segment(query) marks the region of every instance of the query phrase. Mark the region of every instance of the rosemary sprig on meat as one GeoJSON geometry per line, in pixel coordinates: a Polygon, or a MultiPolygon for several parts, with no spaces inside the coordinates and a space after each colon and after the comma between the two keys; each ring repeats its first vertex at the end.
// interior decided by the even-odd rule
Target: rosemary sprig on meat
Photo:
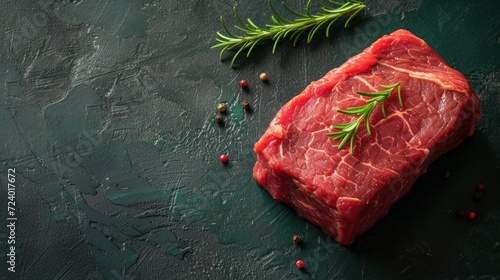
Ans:
{"type": "Polygon", "coordinates": [[[245,50],[247,58],[256,45],[262,41],[270,38],[274,43],[272,51],[274,53],[278,44],[281,39],[288,38],[292,41],[294,46],[302,35],[307,32],[307,43],[311,42],[314,36],[320,28],[326,25],[326,36],[328,37],[330,29],[334,22],[346,15],[351,14],[347,19],[344,25],[346,28],[350,21],[362,10],[367,6],[362,2],[352,0],[342,3],[335,2],[330,0],[331,6],[318,1],[321,6],[321,12],[313,15],[310,11],[311,0],[307,2],[304,13],[297,12],[289,7],[284,3],[281,4],[286,10],[298,18],[292,20],[286,19],[277,12],[270,0],[268,0],[268,4],[272,12],[272,16],[267,18],[271,21],[262,28],[258,26],[249,18],[245,23],[239,15],[234,6],[234,14],[240,25],[234,27],[243,33],[243,35],[238,35],[230,31],[227,27],[222,17],[220,19],[223,28],[227,35],[217,32],[217,43],[210,49],[222,48],[220,55],[221,61],[225,50],[236,50],[231,62],[231,66],[233,66],[238,56],[245,50]]]}
{"type": "Polygon", "coordinates": [[[340,129],[340,131],[338,131],[326,134],[328,136],[333,137],[333,141],[342,140],[337,149],[342,149],[348,140],[350,140],[350,153],[353,154],[354,144],[354,139],[359,128],[364,120],[368,134],[371,135],[370,124],[370,117],[377,105],[381,102],[381,110],[382,114],[386,119],[385,102],[390,96],[394,89],[397,89],[397,92],[400,106],[403,106],[401,97],[400,86],[400,82],[397,83],[392,85],[380,85],[385,90],[378,92],[367,92],[357,91],[357,93],[363,96],[372,97],[368,100],[367,100],[365,105],[348,108],[344,110],[336,110],[340,113],[348,115],[354,115],[359,116],[358,118],[349,123],[333,125],[333,128],[340,129]]]}

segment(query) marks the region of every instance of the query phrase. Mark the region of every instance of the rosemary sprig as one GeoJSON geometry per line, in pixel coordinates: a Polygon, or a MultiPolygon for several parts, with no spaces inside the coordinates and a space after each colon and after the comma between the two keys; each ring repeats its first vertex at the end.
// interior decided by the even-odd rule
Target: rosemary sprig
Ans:
{"type": "Polygon", "coordinates": [[[243,51],[247,50],[246,56],[248,57],[256,45],[265,39],[271,38],[274,42],[272,52],[274,53],[278,44],[281,39],[288,38],[293,42],[294,47],[297,43],[298,39],[307,31],[307,43],[311,43],[312,39],[319,29],[327,24],[326,31],[326,37],[328,37],[332,24],[345,15],[351,14],[343,25],[347,27],[350,21],[362,10],[366,7],[365,3],[354,0],[350,0],[344,3],[340,3],[329,0],[335,7],[323,3],[318,0],[318,2],[321,6],[321,12],[313,15],[310,11],[311,0],[308,1],[304,13],[297,12],[289,7],[284,3],[281,4],[286,10],[299,18],[291,20],[285,18],[279,14],[271,3],[271,0],[268,0],[268,4],[272,12],[272,17],[267,17],[270,23],[265,25],[265,28],[258,27],[250,18],[245,23],[239,15],[235,5],[233,9],[235,16],[241,26],[234,26],[244,35],[238,35],[230,31],[227,27],[222,17],[220,17],[221,24],[227,35],[217,32],[216,44],[211,47],[211,49],[222,48],[220,55],[221,61],[225,50],[236,50],[231,62],[232,67],[236,59],[243,51]]]}
{"type": "Polygon", "coordinates": [[[351,107],[345,110],[336,110],[340,113],[348,115],[354,115],[359,116],[357,119],[349,123],[333,125],[333,128],[340,129],[340,131],[326,134],[328,136],[332,136],[334,141],[341,140],[341,142],[338,147],[339,150],[343,148],[346,142],[350,139],[350,153],[353,154],[355,136],[362,122],[365,121],[367,131],[370,136],[371,134],[369,118],[378,104],[381,103],[381,110],[382,114],[386,119],[385,102],[389,97],[393,90],[397,88],[399,103],[401,107],[403,106],[401,97],[400,86],[400,82],[392,85],[381,85],[385,90],[378,92],[367,92],[357,91],[357,94],[364,96],[371,97],[371,99],[367,100],[366,104],[361,106],[351,107]]]}

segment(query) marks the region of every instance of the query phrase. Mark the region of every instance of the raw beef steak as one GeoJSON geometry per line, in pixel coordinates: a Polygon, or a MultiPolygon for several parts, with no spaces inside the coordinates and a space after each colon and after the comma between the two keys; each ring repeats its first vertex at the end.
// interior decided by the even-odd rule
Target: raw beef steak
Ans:
{"type": "Polygon", "coordinates": [[[422,40],[406,30],[400,30],[382,37],[361,53],[351,58],[341,66],[328,72],[323,78],[310,84],[306,89],[281,108],[262,137],[255,145],[257,160],[254,170],[254,177],[275,199],[293,207],[299,215],[320,227],[342,244],[348,245],[359,235],[371,228],[378,220],[386,214],[391,206],[409,191],[415,181],[435,159],[459,145],[466,137],[472,135],[475,125],[481,117],[480,101],[463,75],[446,64],[441,57],[422,40]],[[383,118],[379,104],[370,118],[372,136],[368,135],[364,125],[360,126],[355,138],[353,154],[349,150],[349,143],[342,149],[338,150],[339,142],[325,135],[336,130],[331,125],[350,122],[358,117],[338,113],[337,110],[366,104],[367,97],[360,96],[356,91],[374,92],[383,90],[380,85],[390,85],[400,82],[403,107],[399,106],[396,90],[385,103],[387,118],[383,118]]]}

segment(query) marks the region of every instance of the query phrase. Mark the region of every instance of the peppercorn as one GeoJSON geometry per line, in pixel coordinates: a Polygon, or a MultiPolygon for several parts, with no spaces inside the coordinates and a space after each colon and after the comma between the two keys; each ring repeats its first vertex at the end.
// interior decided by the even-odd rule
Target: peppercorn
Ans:
{"type": "Polygon", "coordinates": [[[483,192],[478,190],[477,189],[474,193],[474,198],[477,202],[478,201],[482,200],[483,196],[483,192]]]}
{"type": "Polygon", "coordinates": [[[260,80],[264,82],[268,80],[268,75],[265,73],[261,73],[259,76],[260,80]]]}
{"type": "Polygon", "coordinates": [[[217,110],[222,113],[226,113],[227,111],[227,105],[224,103],[219,103],[217,106],[217,110]]]}
{"type": "Polygon", "coordinates": [[[305,264],[303,260],[297,260],[296,263],[296,267],[300,269],[304,268],[305,264]]]}
{"type": "Polygon", "coordinates": [[[244,109],[248,111],[250,108],[250,103],[247,101],[243,101],[242,104],[243,109],[244,109]]]}
{"type": "Polygon", "coordinates": [[[242,88],[247,88],[248,86],[248,84],[246,80],[242,80],[239,82],[239,86],[242,88]]]}
{"type": "Polygon", "coordinates": [[[219,124],[223,122],[223,118],[222,115],[218,114],[216,114],[214,119],[215,119],[216,122],[219,123],[219,124]]]}
{"type": "Polygon", "coordinates": [[[476,186],[476,190],[480,191],[484,191],[485,187],[485,184],[483,183],[478,183],[476,186]]]}
{"type": "Polygon", "coordinates": [[[292,239],[295,244],[300,244],[302,241],[302,237],[299,235],[293,235],[292,239]]]}
{"type": "Polygon", "coordinates": [[[465,211],[461,210],[459,210],[456,212],[456,216],[459,218],[463,218],[465,215],[465,211]]]}
{"type": "Polygon", "coordinates": [[[476,217],[476,213],[472,211],[468,213],[468,219],[470,220],[474,220],[476,217]]]}
{"type": "Polygon", "coordinates": [[[228,156],[225,154],[221,154],[219,157],[220,162],[225,163],[229,162],[228,161],[228,156]]]}

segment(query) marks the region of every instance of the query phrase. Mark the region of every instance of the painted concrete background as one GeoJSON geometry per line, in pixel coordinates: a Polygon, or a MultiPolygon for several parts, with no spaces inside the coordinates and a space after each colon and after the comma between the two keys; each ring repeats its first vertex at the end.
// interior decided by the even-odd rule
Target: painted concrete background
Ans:
{"type": "MultiPolygon", "coordinates": [[[[0,5],[0,279],[389,279],[488,279],[500,276],[500,166],[500,5],[498,1],[366,0],[367,8],[346,30],[337,26],[328,39],[320,32],[310,45],[300,41],[294,49],[289,42],[282,42],[274,55],[267,44],[257,47],[249,59],[240,59],[232,69],[228,55],[221,63],[218,50],[209,50],[215,42],[215,31],[222,31],[218,16],[223,16],[229,26],[236,24],[231,8],[236,4],[241,16],[264,25],[268,1],[190,0],[182,1],[54,0],[16,1],[4,0],[0,5]],[[418,181],[410,193],[393,207],[390,213],[349,247],[339,245],[317,228],[297,216],[291,209],[274,201],[251,177],[255,158],[253,147],[279,108],[309,84],[366,47],[381,36],[401,28],[408,29],[426,41],[452,66],[464,74],[481,98],[484,114],[475,135],[433,164],[418,181]],[[222,126],[213,122],[218,102],[226,102],[230,108],[222,126]],[[478,218],[472,222],[455,217],[456,210],[475,211],[478,218]],[[473,200],[474,188],[479,181],[486,185],[482,201],[473,200]],[[293,234],[301,234],[305,244],[296,247],[290,240],[293,234]],[[228,153],[230,163],[223,165],[217,160],[221,153],[228,153]],[[298,258],[306,262],[306,270],[299,270],[293,265],[298,258]],[[240,105],[244,99],[250,102],[253,111],[245,112],[240,105]],[[237,84],[243,78],[249,82],[249,90],[242,90],[237,84]],[[257,77],[262,72],[269,74],[269,83],[262,83],[257,77]]],[[[299,11],[307,1],[286,1],[299,11]]]]}

